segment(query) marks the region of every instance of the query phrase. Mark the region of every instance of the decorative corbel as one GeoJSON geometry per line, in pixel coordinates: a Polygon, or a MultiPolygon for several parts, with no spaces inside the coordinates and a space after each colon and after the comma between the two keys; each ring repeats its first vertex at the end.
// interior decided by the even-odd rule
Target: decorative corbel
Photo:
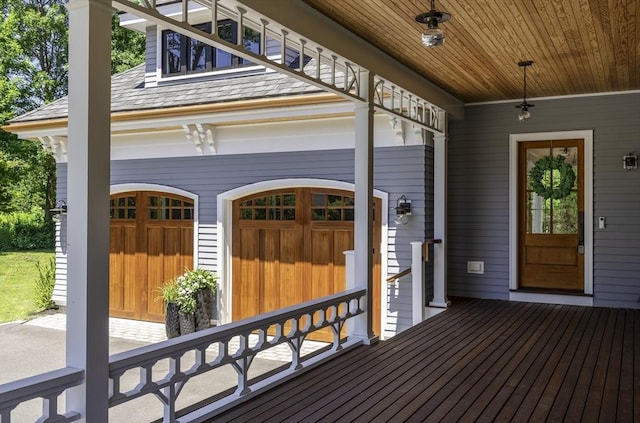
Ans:
{"type": "Polygon", "coordinates": [[[203,155],[207,153],[208,151],[215,155],[216,151],[216,135],[215,126],[207,124],[185,124],[183,127],[187,141],[187,142],[192,143],[196,146],[196,150],[203,155]]]}
{"type": "Polygon", "coordinates": [[[404,126],[402,120],[397,118],[393,116],[389,116],[389,122],[393,131],[396,144],[405,145],[406,141],[405,137],[404,126]]]}
{"type": "Polygon", "coordinates": [[[206,124],[195,124],[202,144],[206,145],[209,149],[212,154],[217,154],[216,132],[216,128],[214,125],[206,124]]]}
{"type": "Polygon", "coordinates": [[[425,143],[425,130],[420,126],[416,125],[412,125],[413,130],[416,144],[424,145],[425,143]]]}
{"type": "Polygon", "coordinates": [[[67,160],[67,136],[44,136],[38,138],[42,145],[45,150],[51,152],[57,162],[63,162],[67,160]]]}

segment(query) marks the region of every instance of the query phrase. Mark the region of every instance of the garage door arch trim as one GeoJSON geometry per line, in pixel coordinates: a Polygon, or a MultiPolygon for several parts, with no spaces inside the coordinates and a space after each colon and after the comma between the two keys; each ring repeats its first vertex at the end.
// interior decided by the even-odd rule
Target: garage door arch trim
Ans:
{"type": "MultiPolygon", "coordinates": [[[[217,218],[219,259],[217,272],[219,276],[219,300],[220,320],[224,323],[230,322],[232,318],[232,268],[231,264],[232,258],[232,231],[233,201],[250,195],[266,191],[301,187],[331,189],[355,192],[355,184],[347,182],[324,179],[298,178],[263,181],[236,188],[217,195],[217,218]]],[[[387,273],[388,245],[388,193],[375,189],[373,193],[374,197],[380,199],[383,212],[381,218],[381,243],[380,247],[381,257],[381,281],[374,281],[381,284],[381,292],[385,292],[383,282],[387,273]]],[[[381,324],[382,328],[386,327],[387,307],[386,295],[381,295],[381,324]]]]}

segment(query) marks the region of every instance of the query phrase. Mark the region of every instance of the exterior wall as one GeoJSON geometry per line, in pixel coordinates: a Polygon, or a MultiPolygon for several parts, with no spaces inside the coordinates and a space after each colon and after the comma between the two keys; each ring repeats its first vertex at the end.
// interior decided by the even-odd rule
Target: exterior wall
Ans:
{"type": "Polygon", "coordinates": [[[152,86],[157,84],[158,75],[157,74],[157,67],[156,46],[159,41],[157,28],[156,25],[147,27],[146,33],[145,74],[145,82],[146,86],[152,86]]]}
{"type": "Polygon", "coordinates": [[[594,257],[594,306],[640,308],[640,169],[627,171],[622,169],[622,157],[630,152],[640,153],[640,92],[626,94],[532,101],[536,106],[532,111],[532,119],[524,123],[519,122],[514,104],[501,104],[466,106],[464,121],[452,121],[450,125],[448,163],[448,295],[504,299],[509,298],[509,134],[577,130],[593,130],[594,136],[593,167],[594,257]],[[485,273],[481,275],[466,274],[467,260],[485,261],[485,273]],[[597,229],[597,216],[606,216],[607,229],[597,229]]]}
{"type": "MultiPolygon", "coordinates": [[[[198,237],[198,265],[217,270],[217,195],[232,189],[261,181],[288,178],[308,178],[329,179],[354,183],[354,149],[226,155],[112,161],[111,185],[130,183],[149,183],[170,186],[191,192],[199,196],[198,237]]],[[[375,170],[374,187],[389,194],[388,213],[389,217],[388,274],[394,274],[410,266],[410,242],[423,240],[427,233],[432,233],[432,193],[426,194],[425,183],[432,175],[433,149],[422,145],[381,148],[375,150],[375,170]],[[396,199],[403,194],[412,201],[412,217],[407,225],[397,227],[394,222],[396,199]]],[[[411,299],[410,277],[390,286],[387,293],[389,308],[385,335],[392,335],[411,326],[411,299]]],[[[66,269],[63,251],[58,252],[59,274],[56,302],[66,293],[64,277],[66,269]]],[[[66,164],[59,164],[59,198],[66,198],[66,164]]],[[[429,292],[433,283],[428,280],[429,292]]]]}

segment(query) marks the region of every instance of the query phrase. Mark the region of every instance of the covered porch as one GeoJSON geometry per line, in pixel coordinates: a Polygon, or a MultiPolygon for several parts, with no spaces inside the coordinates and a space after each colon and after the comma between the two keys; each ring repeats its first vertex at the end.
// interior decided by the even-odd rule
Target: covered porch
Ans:
{"type": "MultiPolygon", "coordinates": [[[[25,398],[43,398],[45,421],[107,422],[109,408],[128,399],[116,381],[125,372],[135,368],[141,378],[131,396],[156,395],[165,406],[165,421],[279,421],[488,420],[565,420],[638,421],[640,397],[640,312],[627,310],[532,304],[492,300],[459,300],[443,314],[413,327],[390,341],[376,343],[371,321],[372,263],[372,198],[373,180],[372,117],[375,112],[387,113],[425,133],[434,146],[434,185],[433,236],[444,241],[434,249],[434,305],[447,307],[447,156],[448,115],[463,117],[463,103],[390,57],[369,49],[358,51],[363,42],[359,37],[326,37],[334,43],[327,48],[291,33],[286,25],[267,32],[268,18],[293,18],[276,5],[265,16],[242,5],[259,6],[260,1],[176,1],[176,12],[171,19],[156,12],[156,1],[100,0],[70,0],[69,177],[70,231],[67,366],[57,372],[4,388],[0,396],[0,423],[10,419],[11,405],[25,398]],[[108,220],[110,123],[109,84],[109,29],[113,5],[204,42],[319,86],[352,101],[355,118],[355,276],[345,293],[244,322],[110,358],[107,346],[108,289],[108,220]],[[303,70],[286,69],[272,60],[195,29],[188,24],[189,4],[206,4],[216,21],[222,3],[234,6],[223,11],[242,23],[245,18],[266,37],[279,33],[283,48],[291,46],[325,64],[328,74],[305,75],[303,70]],[[238,374],[238,386],[231,396],[246,401],[240,405],[214,398],[201,413],[193,407],[185,418],[176,407],[176,398],[187,380],[220,365],[232,365],[238,374]],[[271,328],[277,334],[275,343],[288,343],[292,352],[291,365],[274,390],[262,393],[246,375],[255,353],[272,345],[266,334],[271,328]],[[318,328],[332,328],[336,340],[326,353],[305,361],[297,352],[307,333],[318,328]],[[152,367],[160,360],[170,363],[166,377],[155,379],[152,367]],[[195,363],[189,369],[179,367],[182,355],[195,351],[195,363]],[[215,342],[222,348],[214,359],[207,358],[206,349],[215,342]],[[242,338],[239,350],[227,351],[230,338],[242,338]],[[66,413],[57,409],[58,397],[66,391],[66,413]],[[262,336],[257,344],[249,345],[248,336],[257,330],[262,336]],[[341,43],[344,56],[330,54],[341,43]],[[347,342],[339,335],[346,324],[347,342]]],[[[498,256],[501,269],[485,277],[493,282],[504,276],[507,262],[498,256]]],[[[494,214],[488,223],[507,220],[506,214],[494,214]]],[[[506,201],[483,200],[504,208],[506,201]]],[[[509,179],[508,174],[497,173],[496,181],[509,179]]],[[[467,243],[468,231],[455,233],[467,243]]],[[[499,294],[509,296],[509,288],[506,284],[499,294]]],[[[315,22],[307,16],[298,26],[315,22]]],[[[316,35],[327,27],[309,28],[316,35]]],[[[500,151],[491,153],[491,157],[507,156],[500,151]]],[[[475,279],[467,283],[475,289],[475,279]]]]}

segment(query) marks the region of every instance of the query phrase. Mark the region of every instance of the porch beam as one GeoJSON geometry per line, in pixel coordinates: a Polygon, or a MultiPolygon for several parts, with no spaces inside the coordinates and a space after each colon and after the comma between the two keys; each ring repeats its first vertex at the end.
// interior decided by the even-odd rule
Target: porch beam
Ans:
{"type": "Polygon", "coordinates": [[[341,56],[346,57],[372,72],[377,76],[391,81],[398,87],[403,87],[407,93],[412,93],[415,98],[423,98],[449,114],[460,119],[464,118],[464,103],[458,99],[367,41],[354,34],[300,0],[237,0],[255,11],[270,17],[284,26],[306,38],[321,44],[326,48],[341,56]]]}
{"type": "Polygon", "coordinates": [[[67,397],[67,409],[80,412],[82,422],[103,423],[108,422],[108,372],[109,358],[108,335],[109,257],[109,191],[110,169],[110,42],[112,10],[110,0],[70,0],[67,6],[69,13],[69,142],[73,147],[68,150],[68,245],[66,366],[84,370],[84,383],[69,390],[67,397]]]}

